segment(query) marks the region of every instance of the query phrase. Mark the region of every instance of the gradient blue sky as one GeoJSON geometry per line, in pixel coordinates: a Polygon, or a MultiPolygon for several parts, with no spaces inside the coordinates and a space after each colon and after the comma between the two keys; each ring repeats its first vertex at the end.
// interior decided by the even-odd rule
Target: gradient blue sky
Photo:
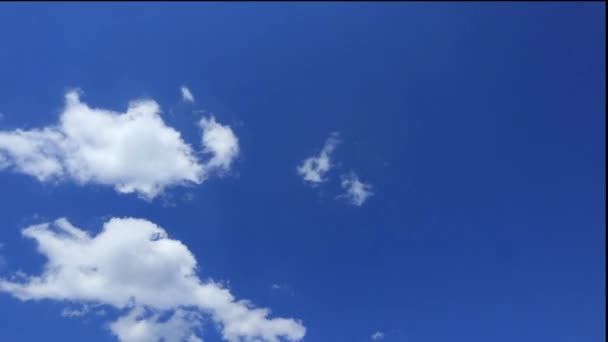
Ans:
{"type": "MultiPolygon", "coordinates": [[[[113,191],[110,187],[39,183],[34,178],[5,170],[0,173],[0,206],[1,278],[20,270],[37,275],[45,262],[32,241],[21,236],[22,227],[66,216],[75,225],[96,233],[107,216],[143,217],[164,227],[173,238],[184,242],[200,262],[199,276],[228,282],[233,295],[272,309],[274,315],[301,319],[308,330],[304,341],[364,342],[376,331],[384,331],[386,342],[480,341],[605,341],[605,3],[325,3],[102,3],[80,4],[54,3],[0,4],[0,129],[33,128],[56,123],[66,90],[77,86],[84,91],[83,100],[94,106],[123,111],[131,99],[149,96],[161,105],[165,122],[182,132],[185,141],[194,144],[200,140],[195,109],[213,112],[219,120],[231,126],[240,139],[241,153],[230,174],[195,187],[171,187],[165,197],[149,202],[113,191]],[[317,152],[332,131],[339,131],[343,141],[333,154],[336,165],[325,184],[311,189],[296,173],[298,163],[317,152]],[[360,208],[335,198],[340,191],[339,174],[352,170],[373,185],[374,195],[360,208]],[[180,102],[179,86],[187,84],[197,100],[194,106],[180,102]]],[[[104,324],[109,317],[64,318],[60,314],[66,304],[52,301],[24,302],[0,292],[0,341],[115,341],[104,324]]],[[[205,342],[220,341],[216,329],[205,328],[205,342]]]]}

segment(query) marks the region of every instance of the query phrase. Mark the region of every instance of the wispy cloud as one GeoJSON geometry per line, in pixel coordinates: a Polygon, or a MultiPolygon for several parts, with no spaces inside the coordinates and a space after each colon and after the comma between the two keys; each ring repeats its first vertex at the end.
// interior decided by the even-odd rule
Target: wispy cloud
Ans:
{"type": "Polygon", "coordinates": [[[179,89],[181,90],[182,100],[186,102],[193,103],[194,101],[194,97],[192,93],[188,87],[184,86],[183,86],[179,89]]]}
{"type": "Polygon", "coordinates": [[[64,308],[61,312],[61,316],[64,317],[72,318],[77,317],[81,317],[89,313],[90,309],[88,305],[84,304],[80,309],[68,308],[64,308]]]}
{"type": "Polygon", "coordinates": [[[280,292],[286,294],[287,294],[290,296],[295,296],[295,292],[293,288],[290,286],[286,284],[281,284],[275,283],[271,285],[271,289],[274,291],[280,292]]]}
{"type": "Polygon", "coordinates": [[[375,341],[379,341],[384,339],[385,335],[384,333],[380,331],[377,331],[371,335],[371,340],[375,341]]]}
{"type": "Polygon", "coordinates": [[[328,138],[318,156],[310,157],[304,160],[297,168],[298,174],[307,182],[312,185],[314,185],[325,181],[324,175],[332,168],[331,155],[340,142],[339,133],[334,132],[328,138]]]}
{"type": "Polygon", "coordinates": [[[364,204],[367,199],[373,195],[372,186],[359,180],[358,176],[353,172],[346,174],[341,176],[341,185],[345,192],[345,193],[337,197],[346,198],[350,203],[356,206],[360,206],[364,204]]]}

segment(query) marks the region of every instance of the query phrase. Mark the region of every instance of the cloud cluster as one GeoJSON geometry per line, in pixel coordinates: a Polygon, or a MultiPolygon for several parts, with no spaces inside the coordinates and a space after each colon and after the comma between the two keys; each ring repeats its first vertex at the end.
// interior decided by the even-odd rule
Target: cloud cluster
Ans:
{"type": "Polygon", "coordinates": [[[113,218],[104,224],[102,232],[92,237],[85,231],[74,226],[65,219],[59,219],[54,222],[31,226],[22,231],[24,236],[36,240],[39,250],[48,260],[40,276],[27,276],[21,281],[0,279],[0,291],[6,292],[22,300],[37,300],[46,299],[98,305],[109,305],[128,312],[109,325],[111,331],[123,341],[151,341],[163,339],[167,341],[179,341],[186,338],[196,342],[196,331],[201,327],[203,314],[209,316],[221,330],[223,338],[230,342],[263,342],[300,341],[307,331],[300,321],[284,318],[269,318],[270,310],[263,308],[256,308],[247,301],[237,299],[226,289],[211,281],[202,281],[196,274],[197,263],[194,256],[181,241],[170,239],[164,229],[147,220],[131,218],[113,218]],[[169,319],[160,319],[164,316],[170,315],[169,319]]]}
{"type": "Polygon", "coordinates": [[[345,192],[345,193],[339,196],[347,198],[350,203],[356,206],[362,206],[369,197],[373,195],[372,186],[359,180],[358,176],[353,172],[348,174],[342,175],[341,185],[345,192]]]}
{"type": "Polygon", "coordinates": [[[299,175],[306,181],[313,185],[319,183],[326,181],[324,177],[326,173],[332,168],[331,155],[340,142],[339,135],[338,133],[334,132],[328,138],[318,156],[309,157],[302,162],[297,168],[299,175]]]}
{"type": "Polygon", "coordinates": [[[179,132],[165,124],[160,115],[160,106],[154,100],[139,100],[131,102],[126,112],[121,113],[99,108],[92,108],[80,101],[78,92],[72,91],[66,94],[66,103],[58,124],[39,129],[6,131],[0,131],[0,169],[8,168],[34,177],[43,182],[70,179],[80,184],[98,184],[111,186],[120,193],[135,193],[146,199],[152,199],[171,186],[203,183],[209,172],[217,168],[228,169],[232,160],[238,156],[238,141],[230,128],[217,124],[213,118],[207,120],[214,124],[203,127],[203,139],[205,152],[212,154],[208,163],[200,160],[190,145],[184,142],[179,132]]]}
{"type": "MultiPolygon", "coordinates": [[[[337,145],[341,142],[339,138],[339,133],[333,132],[326,141],[319,155],[307,158],[297,167],[298,174],[307,182],[313,186],[326,181],[325,175],[332,167],[331,156],[337,145]]],[[[368,198],[373,195],[371,185],[360,181],[358,177],[354,172],[341,175],[341,186],[345,192],[337,197],[340,198],[347,198],[352,205],[359,206],[363,205],[368,198]]]]}

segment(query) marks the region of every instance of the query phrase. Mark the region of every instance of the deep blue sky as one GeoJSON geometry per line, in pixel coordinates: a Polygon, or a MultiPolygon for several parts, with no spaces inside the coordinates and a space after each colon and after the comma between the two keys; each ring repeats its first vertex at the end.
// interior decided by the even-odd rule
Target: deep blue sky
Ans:
{"type": "MultiPolygon", "coordinates": [[[[200,277],[229,281],[234,295],[272,309],[275,315],[301,318],[307,328],[306,341],[363,342],[376,330],[387,332],[385,341],[499,341],[605,341],[605,3],[374,3],[190,3],[0,4],[0,129],[31,128],[56,123],[66,89],[78,87],[84,90],[83,100],[91,105],[123,111],[130,100],[146,95],[160,102],[166,122],[182,132],[187,143],[198,143],[197,114],[180,102],[179,86],[186,84],[197,98],[197,108],[213,112],[239,136],[242,153],[231,174],[189,189],[169,189],[174,207],[159,199],[148,203],[132,195],[117,195],[110,187],[42,184],[25,175],[0,171],[0,254],[7,260],[0,273],[4,277],[19,269],[38,274],[45,259],[36,252],[34,243],[19,234],[24,226],[65,216],[76,225],[96,232],[108,216],[135,216],[156,222],[189,247],[201,264],[200,277]],[[338,165],[331,181],[315,190],[305,185],[294,171],[299,161],[317,152],[331,131],[339,131],[344,141],[334,153],[338,165]],[[374,186],[375,195],[359,208],[334,198],[339,188],[338,173],[352,169],[374,186]],[[186,192],[195,195],[192,201],[179,200],[186,192]],[[272,290],[272,283],[282,284],[286,289],[272,290]]],[[[59,316],[64,304],[47,301],[23,303],[4,293],[0,294],[0,341],[113,341],[100,318],[70,319],[59,316]]],[[[208,327],[205,342],[219,341],[214,329],[208,327]]]]}

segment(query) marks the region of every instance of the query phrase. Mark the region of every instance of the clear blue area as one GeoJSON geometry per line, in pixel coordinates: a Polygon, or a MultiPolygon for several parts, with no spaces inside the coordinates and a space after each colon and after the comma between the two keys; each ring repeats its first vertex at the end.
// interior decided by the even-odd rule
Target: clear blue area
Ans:
{"type": "MultiPolygon", "coordinates": [[[[273,315],[301,318],[307,328],[306,342],[364,342],[376,329],[387,333],[385,341],[560,342],[605,341],[605,218],[606,8],[605,3],[366,3],[90,3],[2,3],[0,9],[0,129],[31,128],[56,123],[66,88],[82,87],[84,101],[96,107],[124,110],[129,100],[146,95],[161,103],[165,121],[182,132],[186,141],[198,147],[198,114],[180,101],[179,85],[187,84],[194,94],[199,108],[214,112],[220,122],[231,125],[241,140],[242,154],[231,176],[212,179],[198,187],[170,189],[175,207],[160,199],[148,204],[133,195],[118,195],[110,187],[42,184],[28,176],[0,171],[0,254],[7,260],[0,272],[5,277],[19,269],[37,274],[46,260],[36,252],[34,243],[19,234],[24,226],[65,216],[77,226],[97,232],[106,216],[144,217],[166,228],[172,238],[182,240],[199,259],[201,277],[228,281],[235,296],[272,309],[273,315]],[[344,140],[334,155],[340,167],[330,173],[331,181],[316,190],[304,185],[294,168],[303,159],[317,152],[331,131],[340,131],[344,140]],[[336,199],[339,174],[352,169],[374,186],[375,195],[359,209],[336,199]],[[272,290],[272,283],[284,284],[289,290],[272,290]],[[179,200],[188,192],[195,196],[192,201],[179,200]]],[[[25,303],[0,293],[0,341],[114,341],[100,318],[70,319],[59,316],[64,304],[47,301],[25,303]]],[[[205,342],[220,341],[213,326],[206,326],[205,342]]]]}

